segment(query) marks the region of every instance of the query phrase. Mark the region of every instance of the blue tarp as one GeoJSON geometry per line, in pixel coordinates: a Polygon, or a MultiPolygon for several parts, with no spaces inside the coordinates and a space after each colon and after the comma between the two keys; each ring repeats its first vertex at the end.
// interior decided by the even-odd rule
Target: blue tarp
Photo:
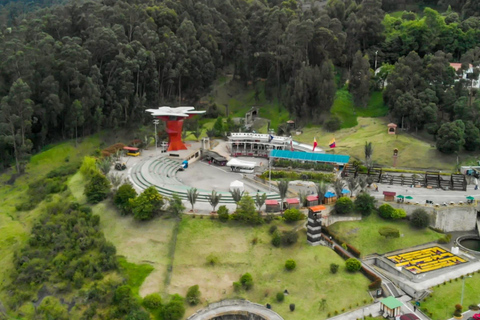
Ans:
{"type": "Polygon", "coordinates": [[[330,192],[326,192],[324,196],[326,198],[331,198],[336,196],[334,193],[330,192]]]}
{"type": "Polygon", "coordinates": [[[342,165],[348,163],[350,156],[346,155],[328,154],[317,153],[296,151],[284,150],[270,150],[270,157],[275,158],[294,160],[319,162],[334,163],[342,165]]]}
{"type": "Polygon", "coordinates": [[[346,189],[343,189],[342,192],[342,194],[346,194],[350,193],[350,191],[346,189]]]}

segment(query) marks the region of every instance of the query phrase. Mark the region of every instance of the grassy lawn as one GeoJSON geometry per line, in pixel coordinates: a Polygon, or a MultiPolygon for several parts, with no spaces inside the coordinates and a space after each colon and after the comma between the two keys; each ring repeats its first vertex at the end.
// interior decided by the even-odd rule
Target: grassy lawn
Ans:
{"type": "Polygon", "coordinates": [[[430,229],[418,230],[412,229],[409,225],[407,221],[388,221],[381,218],[374,214],[360,221],[346,222],[338,222],[328,227],[340,236],[345,241],[351,244],[360,250],[363,256],[374,253],[382,254],[388,252],[434,241],[442,237],[442,235],[430,229]],[[399,229],[401,237],[396,239],[387,239],[381,236],[377,230],[382,227],[391,227],[399,229]]]}
{"type": "Polygon", "coordinates": [[[398,168],[427,168],[443,170],[452,170],[456,163],[456,159],[454,155],[445,155],[439,152],[427,142],[419,140],[409,134],[402,131],[397,135],[389,135],[387,132],[387,120],[382,118],[358,118],[358,125],[352,128],[346,129],[342,129],[333,133],[327,132],[320,128],[308,128],[304,130],[303,134],[295,137],[296,140],[311,144],[316,136],[319,147],[329,150],[328,144],[333,137],[335,137],[337,146],[333,151],[338,154],[347,154],[356,159],[364,161],[364,146],[367,141],[372,142],[374,151],[372,158],[375,164],[386,166],[392,166],[393,158],[392,160],[393,149],[398,147],[399,153],[397,164],[398,168]]]}
{"type": "MultiPolygon", "coordinates": [[[[351,274],[345,271],[343,260],[329,248],[307,246],[305,233],[301,233],[297,245],[285,248],[275,248],[270,244],[269,225],[254,228],[238,225],[232,222],[223,224],[216,220],[185,217],[181,222],[177,243],[171,283],[168,292],[184,295],[190,286],[198,284],[202,295],[202,305],[187,310],[187,314],[191,314],[207,303],[227,298],[240,297],[262,304],[271,303],[273,309],[287,320],[307,320],[327,317],[327,313],[356,307],[370,301],[367,291],[369,280],[359,273],[351,274]],[[252,273],[255,286],[250,291],[238,293],[233,292],[232,282],[239,281],[240,276],[247,272],[252,273]],[[298,265],[292,273],[285,271],[284,264],[287,259],[294,259],[298,265]],[[283,303],[276,302],[275,294],[288,288],[289,294],[283,303]],[[219,262],[216,266],[207,265],[206,258],[211,253],[219,258],[219,262]],[[329,268],[330,263],[336,263],[341,266],[337,274],[331,275],[329,268]],[[291,302],[296,304],[295,312],[291,313],[288,306],[291,302]],[[319,309],[321,299],[326,299],[325,309],[319,309]],[[257,244],[252,244],[252,239],[257,239],[257,244]]],[[[275,221],[280,228],[287,229],[292,227],[275,221]]]]}
{"type": "Polygon", "coordinates": [[[342,89],[337,90],[334,103],[331,109],[331,114],[338,116],[342,123],[340,128],[351,128],[358,125],[357,117],[381,117],[387,115],[388,111],[388,107],[383,102],[382,92],[376,91],[372,93],[366,108],[355,108],[353,102],[352,97],[345,85],[342,89]]]}
{"type": "MultiPolygon", "coordinates": [[[[442,320],[451,318],[455,309],[455,304],[460,304],[462,287],[463,280],[459,279],[431,288],[433,290],[432,297],[427,298],[426,301],[421,302],[421,309],[433,314],[431,317],[432,320],[442,320]]],[[[475,273],[472,278],[465,278],[465,287],[463,305],[463,311],[467,311],[469,305],[474,304],[476,305],[480,303],[480,297],[478,293],[478,289],[480,285],[480,273],[475,273]]]]}
{"type": "Polygon", "coordinates": [[[81,161],[83,155],[91,153],[98,145],[100,140],[95,136],[84,139],[76,149],[74,143],[70,142],[63,143],[46,147],[44,152],[34,155],[27,166],[26,173],[18,178],[12,186],[5,183],[10,177],[12,172],[8,171],[0,176],[0,215],[0,288],[8,284],[10,280],[8,276],[10,274],[8,270],[13,268],[12,260],[13,256],[13,252],[20,248],[28,238],[31,227],[44,204],[42,203],[36,208],[30,211],[24,212],[16,212],[15,205],[28,200],[24,192],[28,189],[28,184],[44,176],[50,171],[64,164],[67,158],[70,162],[81,161]]]}

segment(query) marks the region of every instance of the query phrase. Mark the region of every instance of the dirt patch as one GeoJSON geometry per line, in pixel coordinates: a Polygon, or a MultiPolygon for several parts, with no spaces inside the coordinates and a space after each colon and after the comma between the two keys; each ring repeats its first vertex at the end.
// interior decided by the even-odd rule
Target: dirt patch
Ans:
{"type": "Polygon", "coordinates": [[[165,276],[166,268],[162,265],[156,265],[158,266],[153,265],[155,269],[149,274],[139,289],[139,293],[142,298],[149,294],[159,292],[163,289],[163,283],[165,276]]]}
{"type": "Polygon", "coordinates": [[[348,235],[353,235],[358,233],[359,229],[360,228],[355,228],[350,230],[345,234],[348,235]]]}

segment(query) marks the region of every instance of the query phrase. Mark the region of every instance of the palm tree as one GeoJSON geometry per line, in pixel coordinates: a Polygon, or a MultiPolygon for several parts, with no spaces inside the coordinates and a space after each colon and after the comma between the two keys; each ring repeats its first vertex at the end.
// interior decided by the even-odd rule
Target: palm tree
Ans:
{"type": "Polygon", "coordinates": [[[209,202],[212,206],[213,210],[214,213],[216,207],[220,201],[222,195],[217,193],[214,189],[211,194],[207,196],[209,202]]]}
{"type": "Polygon", "coordinates": [[[244,192],[237,188],[232,189],[234,190],[230,190],[232,197],[237,206],[237,210],[238,208],[238,204],[242,197],[244,192]]]}
{"type": "Polygon", "coordinates": [[[341,197],[342,195],[342,190],[344,189],[345,185],[344,181],[340,179],[338,179],[334,181],[333,186],[335,193],[337,197],[337,199],[341,197]]]}
{"type": "Polygon", "coordinates": [[[285,198],[288,191],[289,181],[287,180],[280,180],[277,184],[278,189],[281,200],[281,209],[283,212],[283,203],[285,198]]]}
{"type": "Polygon", "coordinates": [[[358,178],[351,177],[347,180],[347,184],[350,191],[350,197],[354,197],[354,193],[358,187],[359,183],[358,182],[358,178]]]}
{"type": "Polygon", "coordinates": [[[367,179],[369,179],[365,176],[359,176],[358,179],[358,185],[360,189],[360,192],[366,192],[366,190],[368,183],[367,179]]]}
{"type": "Polygon", "coordinates": [[[197,125],[194,132],[193,133],[194,137],[195,135],[196,141],[199,141],[199,137],[201,136],[203,129],[203,127],[198,125],[197,125]]]}
{"type": "Polygon", "coordinates": [[[364,148],[365,156],[365,162],[367,167],[370,168],[371,168],[372,164],[371,159],[373,152],[373,147],[371,142],[365,142],[365,150],[364,148]]]}
{"type": "Polygon", "coordinates": [[[195,188],[191,188],[187,190],[187,197],[189,201],[191,203],[192,209],[192,213],[194,210],[194,205],[196,202],[197,198],[199,194],[198,190],[195,188]]]}
{"type": "Polygon", "coordinates": [[[307,205],[307,200],[306,202],[307,194],[305,191],[301,190],[298,194],[299,194],[299,199],[301,208],[302,207],[306,207],[307,205]]]}
{"type": "Polygon", "coordinates": [[[109,157],[105,157],[105,158],[97,162],[97,166],[100,171],[106,176],[107,176],[110,171],[112,163],[111,158],[109,157]]]}
{"type": "Polygon", "coordinates": [[[315,186],[318,198],[318,202],[319,204],[323,203],[324,198],[329,186],[328,184],[327,184],[323,181],[319,182],[321,183],[315,184],[315,186]]]}
{"type": "Polygon", "coordinates": [[[263,193],[261,196],[257,193],[256,195],[255,202],[257,206],[259,211],[261,211],[261,207],[263,206],[265,202],[267,197],[266,193],[263,193]]]}

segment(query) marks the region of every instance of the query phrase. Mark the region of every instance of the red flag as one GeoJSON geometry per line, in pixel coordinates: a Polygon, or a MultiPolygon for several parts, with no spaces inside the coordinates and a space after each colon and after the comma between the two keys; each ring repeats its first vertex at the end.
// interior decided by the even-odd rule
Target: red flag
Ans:
{"type": "Polygon", "coordinates": [[[317,147],[318,143],[317,145],[316,137],[314,137],[313,148],[312,152],[314,152],[316,147],[317,147]]]}

